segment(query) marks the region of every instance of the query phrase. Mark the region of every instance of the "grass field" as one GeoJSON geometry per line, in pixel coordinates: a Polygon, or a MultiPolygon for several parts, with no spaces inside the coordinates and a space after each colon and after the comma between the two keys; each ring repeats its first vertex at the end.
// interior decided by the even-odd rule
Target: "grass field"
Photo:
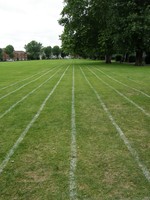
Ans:
{"type": "Polygon", "coordinates": [[[99,61],[77,60],[54,60],[50,61],[35,61],[0,63],[0,200],[88,200],[150,200],[150,66],[141,67],[125,64],[117,64],[107,65],[99,61]]]}

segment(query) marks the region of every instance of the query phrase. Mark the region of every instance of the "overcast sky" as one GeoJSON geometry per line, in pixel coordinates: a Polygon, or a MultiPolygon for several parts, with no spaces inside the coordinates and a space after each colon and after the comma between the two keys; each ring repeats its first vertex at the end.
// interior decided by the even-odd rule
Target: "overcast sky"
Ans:
{"type": "Polygon", "coordinates": [[[53,46],[57,45],[61,46],[61,42],[59,39],[59,35],[63,32],[63,27],[58,24],[58,19],[60,19],[60,14],[63,8],[63,0],[0,0],[0,48],[3,48],[10,44],[14,46],[15,50],[24,50],[24,45],[28,43],[33,40],[35,40],[43,44],[43,46],[53,46]]]}

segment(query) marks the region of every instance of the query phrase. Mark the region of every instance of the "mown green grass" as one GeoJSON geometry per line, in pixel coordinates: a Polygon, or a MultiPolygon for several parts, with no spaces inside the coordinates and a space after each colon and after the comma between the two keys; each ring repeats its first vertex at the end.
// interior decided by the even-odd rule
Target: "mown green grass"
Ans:
{"type": "Polygon", "coordinates": [[[19,104],[0,120],[0,162],[2,162],[9,151],[35,115],[43,102],[58,81],[65,70],[69,65],[69,67],[60,83],[46,104],[39,117],[32,126],[23,140],[10,159],[0,176],[0,199],[24,199],[41,200],[45,199],[56,200],[65,200],[70,199],[70,193],[69,189],[70,181],[69,175],[70,171],[71,149],[72,87],[73,67],[75,71],[75,107],[77,158],[77,164],[75,174],[78,199],[97,200],[112,200],[116,199],[121,200],[146,200],[150,199],[150,183],[145,177],[134,158],[129,151],[101,105],[95,94],[88,84],[81,70],[84,72],[87,78],[100,96],[112,115],[115,121],[123,131],[132,146],[137,152],[141,161],[147,168],[150,172],[150,119],[144,113],[94,76],[89,69],[104,81],[129,98],[149,113],[150,113],[150,102],[149,98],[134,90],[124,86],[114,81],[103,74],[96,69],[102,70],[107,74],[131,87],[142,91],[150,95],[150,67],[136,67],[132,65],[114,63],[110,66],[98,61],[78,60],[63,60],[59,61],[53,60],[51,61],[43,61],[0,63],[0,89],[16,82],[20,81],[17,84],[0,91],[0,97],[18,88],[43,74],[50,69],[55,69],[44,76],[5,98],[0,101],[0,114],[4,112],[12,105],[39,85],[60,69],[53,78],[19,104]],[[21,80],[36,74],[40,73],[35,76],[22,82],[21,80]]]}

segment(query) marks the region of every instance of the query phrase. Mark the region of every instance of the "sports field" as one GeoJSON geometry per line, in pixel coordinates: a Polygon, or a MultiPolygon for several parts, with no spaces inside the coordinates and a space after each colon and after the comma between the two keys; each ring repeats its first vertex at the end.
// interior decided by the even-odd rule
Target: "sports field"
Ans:
{"type": "Polygon", "coordinates": [[[150,66],[136,67],[133,65],[112,63],[112,65],[107,65],[102,62],[85,60],[51,60],[47,61],[5,62],[0,63],[0,200],[92,200],[150,200],[150,66]]]}

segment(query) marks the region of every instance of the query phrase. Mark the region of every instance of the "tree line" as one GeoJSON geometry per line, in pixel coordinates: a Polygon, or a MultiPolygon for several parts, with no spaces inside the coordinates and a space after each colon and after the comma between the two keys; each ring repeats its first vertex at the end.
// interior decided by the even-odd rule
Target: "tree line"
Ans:
{"type": "Polygon", "coordinates": [[[80,57],[97,59],[104,55],[106,59],[106,63],[111,63],[111,58],[113,54],[122,54],[122,61],[127,61],[130,54],[135,54],[136,59],[135,61],[136,65],[142,65],[143,57],[144,54],[150,57],[150,5],[149,0],[82,0],[64,0],[64,7],[61,13],[61,18],[59,21],[60,25],[64,26],[64,30],[61,36],[62,43],[62,47],[65,52],[81,56],[80,57]]]}
{"type": "MultiPolygon", "coordinates": [[[[64,53],[60,47],[56,45],[57,46],[51,47],[52,46],[43,47],[41,43],[38,42],[33,40],[27,44],[26,44],[24,48],[25,48],[27,55],[27,59],[30,60],[46,59],[50,59],[54,57],[57,58],[61,57],[64,58],[67,54],[64,53]]],[[[7,45],[4,49],[0,48],[0,59],[2,62],[3,58],[3,53],[6,53],[9,57],[11,59],[15,58],[14,57],[14,51],[15,51],[13,46],[11,45],[7,45]]]]}

